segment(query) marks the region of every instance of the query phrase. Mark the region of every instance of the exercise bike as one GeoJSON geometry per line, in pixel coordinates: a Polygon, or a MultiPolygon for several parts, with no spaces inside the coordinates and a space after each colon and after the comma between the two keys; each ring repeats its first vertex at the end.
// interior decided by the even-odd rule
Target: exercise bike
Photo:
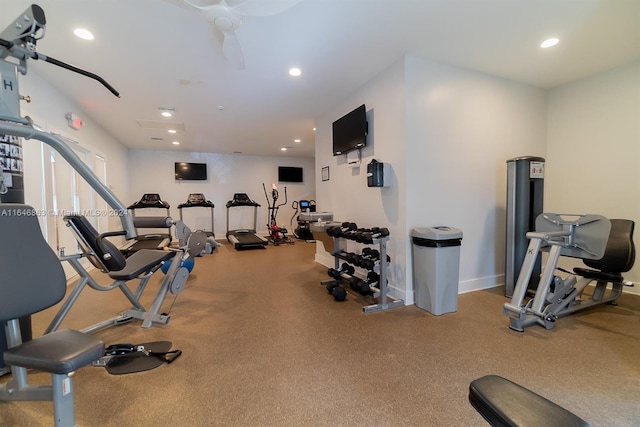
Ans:
{"type": "Polygon", "coordinates": [[[267,199],[269,215],[269,222],[267,226],[269,232],[268,241],[275,246],[282,244],[292,244],[296,243],[286,235],[288,229],[277,226],[276,218],[280,207],[287,204],[287,194],[286,187],[284,187],[285,197],[285,201],[280,204],[276,204],[279,197],[278,191],[275,183],[272,183],[271,190],[271,202],[267,193],[265,184],[263,182],[263,188],[266,199],[267,199]]]}

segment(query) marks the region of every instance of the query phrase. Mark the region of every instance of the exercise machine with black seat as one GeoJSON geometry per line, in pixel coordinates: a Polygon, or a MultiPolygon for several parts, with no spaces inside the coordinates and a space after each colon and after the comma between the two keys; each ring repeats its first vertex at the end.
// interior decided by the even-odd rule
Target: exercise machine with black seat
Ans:
{"type": "Polygon", "coordinates": [[[211,226],[210,230],[203,230],[207,236],[215,238],[214,225],[214,210],[215,206],[214,203],[207,199],[203,193],[190,193],[186,201],[178,205],[180,220],[184,222],[183,215],[183,209],[190,208],[206,208],[209,212],[211,226]]]}
{"type": "Polygon", "coordinates": [[[553,328],[558,318],[602,304],[615,302],[620,296],[625,285],[633,286],[625,282],[622,273],[628,272],[633,266],[635,259],[635,246],[633,240],[634,222],[626,219],[608,219],[600,215],[582,215],[543,213],[536,218],[535,231],[526,234],[530,242],[516,284],[511,301],[503,305],[503,314],[509,317],[511,329],[522,333],[527,326],[538,324],[548,329],[553,328]],[[530,296],[529,285],[537,258],[543,254],[548,252],[534,296],[530,296]],[[582,259],[588,268],[574,268],[572,272],[559,268],[558,263],[561,256],[582,259]],[[594,281],[595,285],[590,295],[585,292],[594,281]],[[561,277],[557,271],[568,273],[566,277],[561,277]]]}
{"type": "Polygon", "coordinates": [[[182,291],[189,276],[189,269],[182,264],[201,253],[207,244],[205,233],[200,231],[193,232],[183,225],[176,228],[180,241],[185,243],[178,248],[170,250],[140,249],[126,258],[121,253],[107,238],[122,235],[122,232],[110,232],[99,234],[85,216],[73,214],[63,217],[71,231],[72,230],[82,252],[77,254],[61,254],[60,260],[68,262],[79,275],[79,279],[44,333],[49,333],[57,330],[82,292],[87,286],[98,291],[120,290],[131,304],[130,308],[114,317],[82,329],[86,333],[92,333],[107,327],[124,323],[134,319],[142,320],[142,328],[148,328],[156,324],[167,324],[170,319],[169,313],[159,313],[169,292],[177,296],[182,291]],[[142,296],[148,284],[149,280],[158,269],[163,268],[164,263],[171,263],[166,270],[164,278],[157,290],[148,310],[142,302],[142,296]],[[109,276],[114,281],[107,285],[101,285],[82,265],[83,258],[89,260],[91,264],[109,276]],[[129,287],[129,281],[139,281],[135,290],[129,287]]]}
{"type": "Polygon", "coordinates": [[[75,418],[72,374],[77,370],[92,363],[103,355],[105,346],[101,340],[76,330],[65,329],[23,342],[18,319],[23,316],[37,313],[56,304],[64,297],[66,290],[66,277],[60,262],[42,235],[35,209],[29,205],[9,204],[0,204],[0,212],[16,212],[16,215],[4,216],[0,222],[0,268],[3,278],[0,282],[0,322],[6,330],[8,349],[3,352],[4,362],[11,368],[12,378],[6,385],[0,385],[0,401],[53,401],[55,426],[66,427],[75,426],[75,418]],[[29,385],[27,370],[35,370],[51,374],[51,385],[29,385]],[[22,242],[16,247],[16,241],[22,242]]]}
{"type": "MultiPolygon", "coordinates": [[[[44,238],[39,224],[37,211],[30,206],[0,197],[2,201],[1,210],[7,213],[0,222],[0,269],[2,276],[0,283],[0,326],[6,333],[6,347],[0,344],[0,351],[12,374],[12,379],[0,387],[0,401],[52,401],[55,427],[75,427],[74,391],[72,375],[81,368],[100,358],[104,352],[104,343],[99,339],[75,330],[62,330],[23,342],[22,326],[20,320],[54,305],[65,296],[67,281],[60,262],[44,238]],[[52,380],[50,385],[28,383],[28,370],[35,370],[50,373],[52,380]]],[[[49,146],[62,156],[69,164],[119,216],[126,239],[136,238],[135,228],[127,209],[78,156],[60,137],[43,131],[29,117],[20,117],[20,100],[29,101],[29,96],[20,96],[17,74],[26,75],[28,59],[38,59],[96,80],[119,98],[118,92],[101,77],[89,72],[37,52],[36,44],[45,34],[46,19],[43,9],[34,4],[30,6],[0,33],[0,72],[3,82],[0,92],[0,134],[40,141],[49,146]]],[[[0,195],[11,193],[10,185],[0,173],[0,195]]]]}
{"type": "MultiPolygon", "coordinates": [[[[130,212],[136,229],[147,228],[151,228],[158,229],[163,228],[169,230],[173,225],[173,221],[170,216],[170,206],[167,202],[162,200],[159,194],[155,193],[144,193],[140,200],[132,204],[127,208],[130,212]],[[136,210],[143,209],[160,209],[166,212],[166,216],[144,216],[136,215],[136,210]]],[[[138,234],[136,238],[126,242],[120,249],[125,255],[129,255],[141,249],[162,249],[170,245],[172,240],[171,232],[163,233],[138,234]]]]}
{"type": "Polygon", "coordinates": [[[268,204],[269,222],[267,226],[269,234],[268,241],[275,246],[282,244],[294,244],[294,241],[287,236],[287,229],[277,225],[277,215],[280,207],[286,205],[288,200],[287,197],[287,190],[284,186],[285,200],[283,203],[277,204],[279,193],[276,185],[272,182],[271,189],[271,202],[269,199],[265,185],[263,182],[263,190],[268,204]]]}
{"type": "Polygon", "coordinates": [[[256,233],[257,219],[259,204],[251,199],[246,193],[235,193],[232,200],[226,202],[227,214],[226,219],[227,229],[226,238],[233,245],[236,250],[249,249],[264,248],[269,244],[268,240],[260,236],[256,233]],[[245,207],[253,208],[254,212],[253,228],[229,229],[230,219],[230,210],[245,207]]]}

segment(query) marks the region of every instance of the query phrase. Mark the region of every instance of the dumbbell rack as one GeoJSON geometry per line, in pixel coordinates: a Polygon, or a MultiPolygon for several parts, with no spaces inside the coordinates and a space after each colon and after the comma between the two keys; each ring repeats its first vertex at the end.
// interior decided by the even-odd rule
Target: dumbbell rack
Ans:
{"type": "MultiPolygon", "coordinates": [[[[373,297],[378,299],[379,303],[366,306],[362,308],[365,313],[373,312],[398,307],[404,305],[404,301],[388,295],[388,281],[387,281],[389,262],[387,262],[387,256],[386,245],[389,239],[388,235],[380,238],[373,239],[372,244],[378,245],[379,257],[380,261],[379,266],[379,279],[377,291],[374,292],[373,297]]],[[[333,236],[334,244],[334,251],[330,254],[334,257],[335,269],[339,269],[341,260],[350,262],[340,255],[343,251],[341,245],[348,239],[344,237],[339,237],[333,236]]],[[[328,282],[322,282],[323,285],[328,282]]]]}

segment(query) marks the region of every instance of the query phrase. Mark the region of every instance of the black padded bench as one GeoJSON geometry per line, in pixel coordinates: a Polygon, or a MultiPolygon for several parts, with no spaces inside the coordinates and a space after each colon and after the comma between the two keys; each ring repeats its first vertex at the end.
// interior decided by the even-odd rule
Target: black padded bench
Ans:
{"type": "Polygon", "coordinates": [[[502,377],[494,375],[487,375],[471,382],[469,389],[469,400],[472,405],[485,419],[492,426],[500,427],[504,426],[513,427],[517,426],[522,427],[590,427],[588,423],[579,417],[558,405],[535,393],[502,377]]]}

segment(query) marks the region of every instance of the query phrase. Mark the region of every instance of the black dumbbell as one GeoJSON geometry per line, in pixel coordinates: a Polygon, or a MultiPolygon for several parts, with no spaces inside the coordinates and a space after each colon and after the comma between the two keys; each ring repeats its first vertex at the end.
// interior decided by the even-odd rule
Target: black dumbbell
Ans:
{"type": "Polygon", "coordinates": [[[362,249],[362,256],[364,259],[371,260],[375,260],[379,259],[380,254],[378,250],[370,248],[371,247],[366,247],[362,249]]]}
{"type": "Polygon", "coordinates": [[[371,233],[370,229],[361,229],[352,234],[353,240],[358,241],[356,242],[363,243],[364,241],[364,236],[368,235],[367,234],[371,233]]]}
{"type": "Polygon", "coordinates": [[[378,274],[374,272],[369,272],[365,281],[366,284],[370,293],[372,292],[371,287],[378,288],[379,286],[379,274],[378,274]]]}
{"type": "Polygon", "coordinates": [[[363,295],[366,295],[370,293],[370,288],[368,282],[357,277],[353,276],[348,280],[351,288],[352,289],[357,292],[363,295]]]}
{"type": "Polygon", "coordinates": [[[370,247],[366,247],[362,249],[362,255],[365,257],[371,258],[372,257],[378,257],[380,252],[370,247]]]}
{"type": "Polygon", "coordinates": [[[359,265],[360,255],[351,252],[347,252],[344,257],[348,262],[355,265],[359,265]]]}
{"type": "MultiPolygon", "coordinates": [[[[363,259],[360,266],[365,269],[372,270],[380,263],[379,257],[379,253],[377,250],[373,250],[371,256],[369,257],[363,257],[363,259]]],[[[386,255],[387,263],[391,262],[390,255],[386,255]]]]}
{"type": "Polygon", "coordinates": [[[345,289],[342,286],[338,285],[333,288],[331,293],[335,300],[338,301],[344,301],[346,297],[347,293],[345,289]]]}
{"type": "Polygon", "coordinates": [[[360,280],[360,279],[355,276],[352,276],[345,280],[349,283],[350,288],[355,291],[356,291],[358,287],[357,285],[358,285],[357,281],[360,280]]]}
{"type": "Polygon", "coordinates": [[[358,229],[356,223],[350,222],[343,222],[340,227],[340,231],[339,235],[336,236],[339,237],[347,237],[347,235],[351,232],[358,229]]]}
{"type": "Polygon", "coordinates": [[[370,232],[365,232],[360,235],[360,242],[369,244],[373,243],[373,240],[378,238],[385,237],[389,235],[389,230],[386,228],[373,227],[370,232]]]}
{"type": "Polygon", "coordinates": [[[340,282],[336,281],[332,281],[328,283],[327,282],[326,288],[328,292],[328,293],[332,295],[333,293],[334,288],[340,286],[340,282]]]}
{"type": "Polygon", "coordinates": [[[379,280],[379,274],[374,272],[369,272],[367,276],[367,281],[369,281],[371,283],[377,283],[379,280]]]}
{"type": "Polygon", "coordinates": [[[350,234],[350,238],[358,242],[362,243],[362,237],[368,233],[371,233],[371,229],[367,228],[359,228],[350,234]]]}
{"type": "Polygon", "coordinates": [[[340,269],[338,270],[331,268],[328,270],[327,274],[331,277],[338,280],[342,279],[342,274],[344,273],[352,276],[355,271],[355,268],[347,263],[343,263],[340,269]]]}

